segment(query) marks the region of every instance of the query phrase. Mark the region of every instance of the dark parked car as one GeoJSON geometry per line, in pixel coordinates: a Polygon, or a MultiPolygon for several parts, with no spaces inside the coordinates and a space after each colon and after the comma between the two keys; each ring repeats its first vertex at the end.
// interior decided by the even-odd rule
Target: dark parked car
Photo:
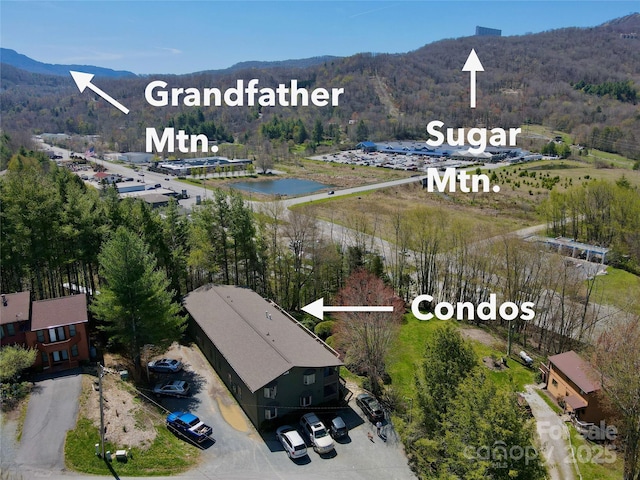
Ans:
{"type": "Polygon", "coordinates": [[[153,390],[154,394],[158,396],[164,396],[185,397],[190,394],[190,388],[189,384],[185,381],[179,380],[171,380],[156,384],[153,390]]]}
{"type": "Polygon", "coordinates": [[[158,360],[152,361],[148,363],[148,369],[153,372],[160,373],[173,373],[177,372],[181,370],[183,366],[181,362],[175,359],[164,358],[158,360]]]}
{"type": "Polygon", "coordinates": [[[357,405],[361,408],[363,412],[371,422],[375,423],[384,420],[384,412],[378,401],[372,395],[365,393],[357,395],[356,400],[357,405]]]}
{"type": "Polygon", "coordinates": [[[346,425],[343,419],[339,416],[338,416],[331,420],[330,425],[330,433],[334,439],[342,438],[348,434],[348,430],[346,425]]]}

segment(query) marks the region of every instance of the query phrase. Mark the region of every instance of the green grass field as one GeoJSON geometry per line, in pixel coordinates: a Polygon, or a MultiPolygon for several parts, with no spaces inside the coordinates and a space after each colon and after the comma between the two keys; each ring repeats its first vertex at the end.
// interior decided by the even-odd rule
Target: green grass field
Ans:
{"type": "MultiPolygon", "coordinates": [[[[79,418],[75,429],[68,432],[65,444],[65,459],[67,468],[84,473],[112,476],[143,476],[174,475],[190,468],[197,464],[199,451],[196,447],[190,445],[176,437],[163,426],[157,426],[157,436],[153,443],[148,449],[132,448],[128,462],[120,462],[113,459],[109,467],[105,461],[95,455],[94,444],[100,441],[99,429],[89,420],[85,418],[79,418]]],[[[106,442],[104,450],[114,452],[123,447],[106,442]]]]}
{"type": "Polygon", "coordinates": [[[601,445],[588,441],[571,425],[569,425],[571,444],[580,474],[583,480],[620,480],[623,476],[623,460],[621,452],[606,449],[601,445]]]}
{"type": "Polygon", "coordinates": [[[607,305],[612,305],[627,311],[640,314],[640,277],[637,276],[623,270],[607,267],[607,275],[597,276],[594,291],[593,298],[595,302],[607,305]]]}
{"type": "MultiPolygon", "coordinates": [[[[388,360],[387,370],[391,377],[393,389],[403,397],[412,398],[416,396],[416,386],[415,377],[421,366],[421,359],[424,352],[425,343],[435,330],[443,326],[447,321],[438,320],[422,321],[416,319],[413,315],[406,314],[399,336],[388,360]]],[[[533,370],[527,368],[512,359],[508,362],[509,368],[503,371],[497,371],[489,370],[489,376],[499,387],[503,387],[511,391],[523,391],[524,385],[535,382],[535,374],[533,370]]],[[[489,346],[477,341],[470,340],[480,365],[483,357],[492,356],[501,357],[505,355],[504,349],[497,348],[501,343],[500,339],[496,339],[496,345],[489,346]]],[[[474,328],[455,322],[453,323],[460,328],[474,328]]]]}

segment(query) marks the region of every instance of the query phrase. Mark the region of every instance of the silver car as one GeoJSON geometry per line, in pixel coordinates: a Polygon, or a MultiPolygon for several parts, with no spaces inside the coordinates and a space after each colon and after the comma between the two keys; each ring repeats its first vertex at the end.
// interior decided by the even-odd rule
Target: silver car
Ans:
{"type": "Polygon", "coordinates": [[[158,396],[164,396],[185,397],[190,394],[190,388],[189,384],[185,381],[179,380],[170,380],[156,384],[153,390],[154,394],[158,396]]]}
{"type": "Polygon", "coordinates": [[[149,371],[159,373],[174,373],[180,371],[183,367],[182,363],[178,360],[174,359],[165,358],[153,361],[148,363],[148,367],[149,371]]]}

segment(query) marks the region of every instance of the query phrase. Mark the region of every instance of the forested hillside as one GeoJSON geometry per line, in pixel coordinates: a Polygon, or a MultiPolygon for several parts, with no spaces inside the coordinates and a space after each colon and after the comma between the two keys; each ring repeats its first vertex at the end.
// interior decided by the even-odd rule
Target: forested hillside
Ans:
{"type": "MultiPolygon", "coordinates": [[[[231,134],[237,142],[260,146],[268,142],[261,134],[261,125],[275,118],[300,120],[310,133],[318,120],[325,131],[340,132],[340,142],[354,143],[365,133],[374,140],[424,138],[426,122],[437,119],[452,127],[470,126],[511,127],[527,123],[542,124],[571,134],[576,143],[620,153],[633,158],[640,158],[640,117],[637,101],[640,84],[640,38],[625,38],[620,34],[640,31],[640,14],[635,14],[592,28],[571,28],[515,37],[469,37],[439,41],[405,54],[389,55],[361,54],[346,58],[334,58],[306,68],[279,67],[202,73],[179,76],[153,76],[167,82],[169,87],[225,88],[234,87],[238,79],[258,78],[261,86],[274,87],[294,79],[307,88],[345,88],[338,107],[268,107],[202,107],[202,118],[231,134]],[[461,69],[472,47],[476,51],[486,71],[478,73],[478,108],[469,109],[469,77],[461,69]]],[[[193,107],[150,107],[144,99],[144,90],[151,78],[111,79],[96,77],[96,83],[132,111],[124,117],[104,101],[87,91],[80,95],[71,79],[24,73],[17,69],[3,66],[1,99],[4,130],[101,134],[107,148],[122,150],[143,150],[145,127],[166,127],[182,113],[193,113],[193,107]]]]}

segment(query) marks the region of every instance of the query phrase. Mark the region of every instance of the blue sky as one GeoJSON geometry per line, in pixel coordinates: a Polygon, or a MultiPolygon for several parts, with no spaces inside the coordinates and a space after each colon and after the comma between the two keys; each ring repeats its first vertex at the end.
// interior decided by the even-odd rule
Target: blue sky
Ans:
{"type": "Polygon", "coordinates": [[[437,40],[472,35],[477,25],[501,29],[505,37],[571,26],[588,27],[640,10],[638,0],[616,1],[426,1],[263,1],[78,1],[52,0],[43,2],[1,0],[0,5],[0,45],[46,63],[89,64],[142,74],[163,73],[180,74],[228,67],[238,62],[252,60],[279,60],[326,55],[346,56],[361,52],[398,53],[410,51],[437,40]]]}

